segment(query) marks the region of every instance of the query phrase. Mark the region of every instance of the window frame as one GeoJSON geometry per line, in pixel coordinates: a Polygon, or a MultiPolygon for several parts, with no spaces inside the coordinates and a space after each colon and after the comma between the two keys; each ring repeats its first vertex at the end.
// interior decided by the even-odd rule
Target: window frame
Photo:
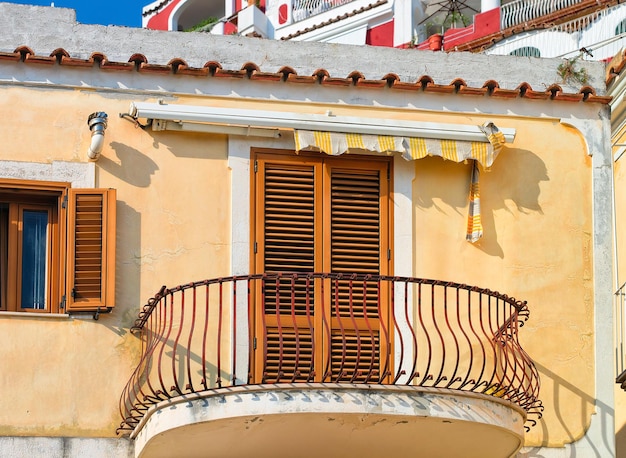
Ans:
{"type": "Polygon", "coordinates": [[[0,312],[9,312],[47,314],[105,311],[109,311],[115,306],[115,281],[116,193],[114,189],[80,188],[72,188],[69,182],[42,181],[0,178],[0,202],[7,203],[9,227],[8,234],[6,302],[0,304],[0,312]],[[22,244],[21,223],[23,209],[48,209],[49,220],[47,226],[46,309],[22,308],[21,299],[21,250],[22,244]],[[100,232],[100,267],[101,281],[99,285],[99,297],[86,300],[75,300],[70,294],[73,289],[77,273],[81,268],[76,262],[76,226],[77,198],[87,195],[101,195],[102,209],[99,215],[101,223],[100,232]]]}
{"type": "Polygon", "coordinates": [[[60,285],[63,280],[63,271],[64,257],[60,250],[63,236],[62,200],[64,193],[71,185],[67,182],[55,182],[5,179],[0,179],[0,201],[7,203],[9,208],[8,261],[6,304],[0,304],[0,311],[46,314],[53,313],[59,313],[61,302],[60,285]],[[21,254],[22,238],[21,229],[23,208],[39,209],[47,207],[49,214],[47,237],[48,241],[46,275],[46,309],[22,308],[21,299],[21,254]]]}

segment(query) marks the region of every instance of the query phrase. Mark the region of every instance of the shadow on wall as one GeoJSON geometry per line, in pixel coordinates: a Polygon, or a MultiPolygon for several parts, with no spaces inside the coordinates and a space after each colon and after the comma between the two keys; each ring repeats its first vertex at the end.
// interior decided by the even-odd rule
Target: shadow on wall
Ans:
{"type": "Polygon", "coordinates": [[[140,264],[135,262],[136,252],[141,246],[141,214],[123,201],[118,200],[117,204],[116,269],[116,292],[115,296],[116,305],[112,314],[101,315],[100,320],[107,327],[120,336],[125,335],[134,322],[142,305],[140,294],[140,264]]]}
{"type": "MultiPolygon", "coordinates": [[[[536,213],[543,214],[542,208],[539,203],[540,183],[549,180],[546,165],[540,157],[528,150],[518,149],[508,149],[499,156],[489,171],[480,170],[480,193],[481,215],[484,232],[483,238],[473,246],[492,256],[504,257],[504,252],[498,241],[498,236],[494,219],[494,212],[498,210],[510,211],[511,203],[515,206],[518,212],[524,214],[536,213]]],[[[434,208],[444,214],[447,210],[436,202],[440,202],[451,208],[459,215],[467,216],[469,186],[471,174],[471,164],[445,163],[443,173],[440,167],[442,159],[436,158],[428,158],[418,161],[418,170],[416,175],[417,189],[416,205],[420,208],[434,208]]]]}
{"type": "Polygon", "coordinates": [[[626,456],[626,426],[622,426],[616,434],[616,457],[622,457],[626,456]]]}
{"type": "MultiPolygon", "coordinates": [[[[598,422],[602,425],[612,425],[615,412],[613,408],[595,399],[553,372],[535,361],[542,383],[542,391],[552,388],[554,404],[548,405],[544,402],[545,409],[544,416],[535,427],[542,429],[542,443],[545,447],[551,440],[545,421],[546,417],[555,418],[560,424],[563,430],[568,437],[568,444],[580,441],[585,450],[577,450],[573,448],[566,448],[566,452],[558,455],[566,458],[598,457],[612,456],[614,429],[603,427],[603,441],[599,443],[594,443],[582,437],[589,427],[591,421],[598,422]],[[575,419],[566,418],[567,407],[572,404],[572,399],[578,399],[581,415],[578,423],[582,428],[583,434],[570,430],[575,419]]],[[[544,458],[540,447],[530,447],[526,452],[517,454],[518,458],[544,458]]]]}
{"type": "Polygon", "coordinates": [[[113,175],[130,184],[139,187],[148,187],[151,182],[151,177],[159,168],[153,160],[138,150],[121,143],[111,141],[110,146],[115,152],[121,163],[118,163],[104,156],[100,157],[98,164],[101,168],[113,175]]]}
{"type": "Polygon", "coordinates": [[[176,132],[159,132],[157,133],[151,133],[153,140],[153,148],[158,150],[161,146],[165,146],[176,158],[205,159],[226,159],[228,146],[228,136],[224,134],[212,134],[187,132],[183,134],[176,132]]]}

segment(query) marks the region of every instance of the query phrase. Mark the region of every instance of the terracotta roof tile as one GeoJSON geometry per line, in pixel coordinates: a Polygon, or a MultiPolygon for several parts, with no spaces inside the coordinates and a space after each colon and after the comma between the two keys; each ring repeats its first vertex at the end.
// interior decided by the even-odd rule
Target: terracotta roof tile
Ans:
{"type": "Polygon", "coordinates": [[[458,90],[458,94],[464,95],[485,96],[488,92],[486,88],[484,87],[479,88],[475,87],[461,86],[458,90]]]}
{"type": "Polygon", "coordinates": [[[599,103],[608,103],[612,100],[612,96],[600,96],[596,95],[595,91],[596,90],[589,86],[583,86],[580,91],[583,95],[583,101],[591,101],[599,103]]]}
{"type": "Polygon", "coordinates": [[[147,16],[153,13],[157,12],[169,4],[173,0],[164,0],[151,9],[142,12],[142,16],[147,16]]]}
{"type": "Polygon", "coordinates": [[[248,71],[245,67],[239,70],[234,70],[224,69],[220,64],[212,74],[213,77],[226,78],[233,78],[242,79],[248,76],[248,71]]]}
{"type": "Polygon", "coordinates": [[[283,80],[283,75],[279,73],[274,73],[258,71],[255,71],[249,75],[250,80],[263,81],[274,82],[278,82],[283,80]]]}
{"type": "Polygon", "coordinates": [[[390,87],[393,89],[406,90],[413,91],[417,91],[422,89],[422,87],[421,83],[417,82],[404,82],[399,79],[394,79],[390,87]]]}
{"type": "MultiPolygon", "coordinates": [[[[318,78],[314,75],[312,76],[298,75],[294,72],[295,73],[288,73],[286,81],[294,83],[305,84],[311,84],[316,83],[318,82],[318,78]]],[[[323,80],[326,82],[328,79],[323,80]]]]}
{"type": "Polygon", "coordinates": [[[380,88],[388,87],[388,83],[385,79],[377,80],[371,80],[363,78],[356,81],[355,85],[360,87],[367,88],[377,89],[380,88]]]}
{"type": "Polygon", "coordinates": [[[446,85],[436,84],[432,78],[428,75],[424,75],[419,78],[418,82],[421,86],[422,90],[426,92],[440,93],[444,93],[448,94],[457,92],[457,89],[455,85],[451,84],[446,85]]]}
{"type": "Polygon", "coordinates": [[[134,71],[137,67],[134,62],[112,62],[105,58],[100,61],[100,68],[104,70],[128,71],[134,71]]]}
{"type": "Polygon", "coordinates": [[[37,56],[32,49],[26,46],[21,46],[16,48],[14,52],[20,54],[22,61],[31,63],[48,64],[54,64],[57,60],[55,56],[37,56]]]}
{"type": "Polygon", "coordinates": [[[73,58],[68,55],[62,55],[59,63],[64,66],[85,67],[92,67],[97,63],[93,59],[89,59],[89,60],[73,58]]]}
{"type": "MultiPolygon", "coordinates": [[[[558,84],[553,84],[544,91],[534,91],[529,83],[523,82],[515,89],[502,89],[496,80],[488,80],[480,87],[471,87],[461,78],[454,79],[450,84],[436,84],[430,75],[423,75],[416,81],[402,81],[397,74],[389,73],[378,79],[367,79],[363,73],[355,70],[345,77],[331,75],[327,70],[322,68],[315,70],[312,75],[299,75],[292,67],[286,66],[282,67],[276,72],[263,72],[255,62],[246,62],[240,70],[224,69],[218,61],[207,61],[202,68],[190,67],[182,58],[173,58],[166,64],[151,64],[143,54],[133,54],[127,62],[111,62],[103,53],[95,52],[87,59],[72,58],[67,51],[61,48],[57,49],[49,56],[36,55],[33,50],[23,45],[13,52],[0,52],[0,61],[9,61],[31,65],[52,65],[57,64],[61,67],[95,67],[102,70],[117,71],[136,71],[140,73],[170,74],[210,78],[226,78],[243,79],[281,83],[293,83],[326,86],[351,86],[359,88],[420,91],[435,94],[451,94],[481,96],[504,99],[519,97],[531,100],[543,100],[550,99],[569,102],[587,102],[608,104],[612,98],[608,96],[597,96],[593,87],[585,86],[576,93],[566,93],[558,84]]],[[[626,65],[623,60],[611,67],[611,74],[620,72],[626,65]]]]}
{"type": "Polygon", "coordinates": [[[399,81],[401,79],[400,78],[397,74],[393,73],[389,73],[385,75],[384,75],[382,79],[382,80],[386,81],[386,86],[388,87],[392,87],[395,81],[399,81]]]}
{"type": "Polygon", "coordinates": [[[534,91],[528,83],[524,82],[518,86],[516,90],[519,90],[521,97],[526,98],[533,100],[543,100],[551,98],[551,92],[545,91],[544,92],[538,91],[534,91]]]}
{"type": "Polygon", "coordinates": [[[19,52],[8,53],[10,52],[0,52],[0,60],[19,61],[23,58],[19,52]]]}
{"type": "Polygon", "coordinates": [[[608,64],[606,70],[606,83],[607,85],[611,84],[616,77],[620,75],[626,65],[626,49],[624,49],[614,56],[608,64]]]}

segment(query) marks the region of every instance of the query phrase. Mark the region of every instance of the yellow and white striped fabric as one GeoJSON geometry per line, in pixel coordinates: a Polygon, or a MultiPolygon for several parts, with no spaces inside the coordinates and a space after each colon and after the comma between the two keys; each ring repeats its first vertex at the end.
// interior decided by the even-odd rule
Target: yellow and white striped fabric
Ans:
{"type": "Polygon", "coordinates": [[[470,183],[469,201],[468,220],[466,236],[466,240],[472,243],[474,243],[480,239],[483,235],[483,228],[481,219],[480,202],[479,175],[480,174],[477,161],[473,161],[470,183]]]}
{"type": "Polygon", "coordinates": [[[481,219],[479,195],[479,175],[478,162],[487,170],[491,166],[501,151],[505,142],[505,137],[492,122],[479,127],[485,134],[487,142],[453,140],[375,135],[299,130],[294,130],[296,151],[300,151],[308,148],[313,148],[330,155],[340,155],[354,149],[373,151],[385,154],[400,153],[405,160],[415,160],[430,156],[436,156],[456,162],[473,161],[470,183],[468,224],[467,228],[466,239],[473,243],[479,240],[483,234],[481,219]]]}
{"type": "Polygon", "coordinates": [[[294,130],[296,150],[298,151],[309,148],[313,148],[330,155],[340,155],[352,149],[359,149],[384,153],[390,153],[399,152],[406,160],[414,160],[423,158],[427,156],[436,156],[456,162],[471,160],[477,161],[485,168],[491,167],[504,143],[504,135],[491,124],[482,127],[488,142],[434,139],[413,137],[403,137],[376,135],[299,130],[294,130]]]}

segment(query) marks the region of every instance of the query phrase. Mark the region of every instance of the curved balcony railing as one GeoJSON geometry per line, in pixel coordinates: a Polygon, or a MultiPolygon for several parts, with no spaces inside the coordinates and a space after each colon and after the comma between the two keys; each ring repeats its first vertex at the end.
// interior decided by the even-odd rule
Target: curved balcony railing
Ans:
{"type": "Polygon", "coordinates": [[[556,12],[585,1],[586,0],[518,0],[501,6],[501,31],[527,22],[530,22],[541,17],[550,15],[556,12]]]}
{"type": "Polygon", "coordinates": [[[539,377],[535,365],[518,342],[518,331],[530,315],[526,303],[496,292],[471,286],[436,280],[356,274],[292,273],[268,273],[207,280],[160,290],[143,308],[131,330],[140,334],[142,345],[141,358],[121,396],[120,411],[123,421],[118,432],[129,433],[137,426],[148,409],[159,402],[189,393],[200,393],[237,385],[325,382],[344,384],[377,384],[428,387],[479,393],[510,401],[531,414],[541,415],[542,407],[539,398],[539,377]]]}

